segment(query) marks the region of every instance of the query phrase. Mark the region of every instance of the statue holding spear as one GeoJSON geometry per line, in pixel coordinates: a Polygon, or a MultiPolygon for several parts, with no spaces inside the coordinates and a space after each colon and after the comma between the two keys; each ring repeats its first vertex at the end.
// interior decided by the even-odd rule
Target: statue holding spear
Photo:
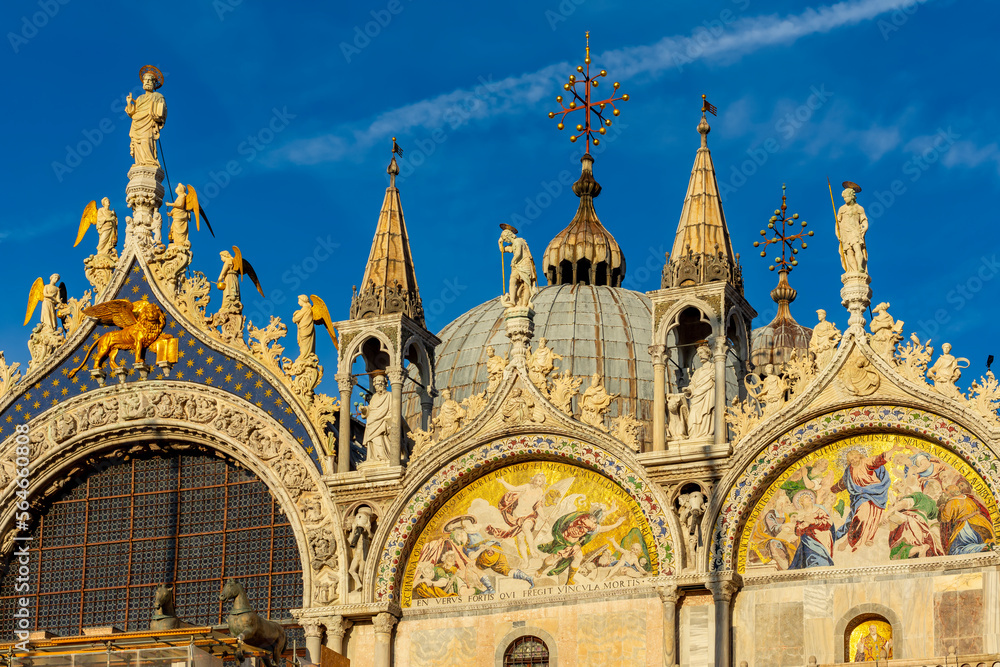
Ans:
{"type": "Polygon", "coordinates": [[[828,185],[835,214],[836,224],[835,228],[839,244],[839,249],[842,265],[846,273],[867,273],[867,265],[868,257],[865,241],[865,237],[868,227],[868,220],[864,209],[856,200],[856,194],[861,191],[861,187],[855,183],[848,181],[844,182],[842,196],[845,202],[838,210],[834,204],[832,189],[828,178],[828,185]]]}

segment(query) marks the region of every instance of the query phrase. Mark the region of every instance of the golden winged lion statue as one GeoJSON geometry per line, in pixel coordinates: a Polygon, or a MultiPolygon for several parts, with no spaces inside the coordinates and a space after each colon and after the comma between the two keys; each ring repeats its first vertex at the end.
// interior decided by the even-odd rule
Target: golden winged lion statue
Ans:
{"type": "Polygon", "coordinates": [[[80,365],[69,373],[69,378],[73,376],[86,365],[88,359],[96,347],[97,351],[92,368],[98,369],[105,358],[109,359],[111,366],[117,366],[116,355],[119,349],[134,352],[136,364],[142,363],[145,351],[158,341],[172,338],[172,335],[162,333],[165,323],[165,317],[161,309],[156,304],[143,300],[132,302],[125,299],[117,299],[89,307],[82,311],[85,315],[98,319],[101,323],[120,327],[120,330],[106,332],[92,344],[80,365]]]}

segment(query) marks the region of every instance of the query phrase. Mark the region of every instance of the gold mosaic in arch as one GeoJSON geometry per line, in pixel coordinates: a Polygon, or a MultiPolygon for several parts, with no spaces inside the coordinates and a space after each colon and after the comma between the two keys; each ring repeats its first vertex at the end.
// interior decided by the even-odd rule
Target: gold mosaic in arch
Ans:
{"type": "Polygon", "coordinates": [[[915,558],[967,555],[991,550],[1000,531],[1000,518],[995,499],[981,477],[957,455],[924,439],[896,434],[867,434],[834,442],[796,461],[770,485],[752,511],[738,543],[737,564],[739,573],[779,571],[828,566],[842,568],[867,566],[915,558]]]}
{"type": "Polygon", "coordinates": [[[638,504],[615,481],[584,468],[551,461],[535,461],[511,465],[482,476],[458,493],[439,509],[419,536],[408,561],[403,581],[402,607],[437,606],[461,601],[474,602],[526,598],[541,594],[629,587],[660,571],[652,532],[638,504]]]}

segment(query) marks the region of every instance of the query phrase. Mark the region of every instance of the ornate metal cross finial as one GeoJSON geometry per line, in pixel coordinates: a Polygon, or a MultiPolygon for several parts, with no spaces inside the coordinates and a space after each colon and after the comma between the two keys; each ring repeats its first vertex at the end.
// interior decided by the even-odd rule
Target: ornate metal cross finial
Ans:
{"type": "Polygon", "coordinates": [[[767,247],[772,244],[781,243],[781,255],[773,258],[774,264],[768,267],[773,272],[778,265],[779,270],[791,271],[793,267],[798,265],[798,261],[795,257],[800,250],[794,247],[796,241],[801,242],[801,249],[807,248],[807,244],[802,238],[806,236],[813,236],[813,231],[806,231],[807,222],[803,220],[800,224],[803,229],[796,234],[792,234],[792,229],[798,220],[799,216],[796,212],[789,217],[786,213],[787,206],[785,190],[786,186],[782,184],[782,203],[780,209],[775,210],[766,227],[759,232],[766,239],[762,241],[755,241],[753,246],[763,248],[760,254],[762,258],[767,256],[767,247]],[[769,230],[773,232],[772,238],[766,238],[769,230]],[[780,223],[780,231],[777,229],[780,223]]]}
{"type": "Polygon", "coordinates": [[[566,106],[562,94],[556,98],[562,108],[557,112],[549,112],[548,117],[552,119],[559,115],[558,130],[564,130],[566,114],[583,109],[585,118],[583,123],[576,124],[577,134],[571,136],[569,141],[574,142],[581,137],[585,137],[587,144],[586,153],[589,153],[590,144],[599,145],[600,141],[593,134],[605,135],[607,127],[612,126],[612,119],[604,117],[605,109],[610,104],[613,116],[618,116],[621,112],[615,105],[615,101],[629,101],[629,95],[623,94],[619,97],[614,97],[620,86],[619,82],[614,82],[611,97],[600,101],[592,101],[591,96],[591,89],[599,86],[598,77],[607,77],[607,70],[602,70],[594,77],[590,77],[590,65],[589,30],[586,34],[587,42],[585,60],[585,66],[577,66],[576,71],[583,76],[579,79],[574,75],[570,75],[567,83],[563,85],[564,90],[570,93],[573,98],[566,106]],[[592,126],[591,111],[596,117],[596,128],[592,126]],[[578,84],[582,84],[584,88],[582,94],[575,89],[578,84]]]}

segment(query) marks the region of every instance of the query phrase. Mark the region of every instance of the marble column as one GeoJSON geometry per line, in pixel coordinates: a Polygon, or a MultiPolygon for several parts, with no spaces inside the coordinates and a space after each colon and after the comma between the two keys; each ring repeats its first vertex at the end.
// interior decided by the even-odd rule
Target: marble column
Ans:
{"type": "Polygon", "coordinates": [[[392,630],[398,619],[390,613],[382,612],[375,616],[374,620],[375,638],[375,642],[374,667],[391,667],[392,630]]]}
{"type": "Polygon", "coordinates": [[[676,667],[678,663],[677,636],[677,623],[678,619],[677,606],[680,596],[677,585],[663,585],[656,588],[663,606],[663,659],[662,663],[664,667],[676,667]]]}
{"type": "Polygon", "coordinates": [[[340,402],[338,444],[338,460],[337,473],[345,473],[350,471],[350,451],[351,431],[350,402],[354,381],[352,376],[348,373],[339,373],[334,377],[337,381],[340,394],[340,402]]]}
{"type": "Polygon", "coordinates": [[[737,583],[731,579],[717,579],[709,582],[705,585],[712,593],[714,601],[715,619],[715,666],[720,667],[732,667],[732,599],[738,589],[737,583]]]}
{"type": "Polygon", "coordinates": [[[393,366],[387,369],[386,374],[391,385],[392,407],[392,421],[390,429],[389,462],[391,466],[399,466],[401,462],[402,424],[402,389],[404,378],[404,374],[401,368],[393,366]]]}
{"type": "Polygon", "coordinates": [[[306,642],[307,653],[309,662],[316,664],[320,664],[323,627],[319,621],[314,619],[304,619],[300,623],[304,631],[306,642]]]}
{"type": "Polygon", "coordinates": [[[649,352],[653,362],[654,376],[653,436],[653,451],[666,451],[666,421],[665,352],[665,345],[649,345],[649,352]]]}
{"type": "Polygon", "coordinates": [[[984,624],[984,650],[988,653],[1000,653],[1000,571],[994,569],[983,571],[983,602],[984,624]]]}
{"type": "Polygon", "coordinates": [[[429,430],[432,417],[433,403],[432,388],[418,387],[418,394],[421,406],[421,415],[420,428],[424,430],[429,430]]]}
{"type": "Polygon", "coordinates": [[[728,428],[725,421],[726,399],[726,386],[725,382],[726,370],[726,359],[728,346],[724,335],[718,335],[715,340],[715,348],[713,356],[715,367],[715,405],[713,417],[714,423],[714,444],[719,445],[725,444],[728,439],[728,428]]]}
{"type": "Polygon", "coordinates": [[[347,629],[351,627],[352,623],[341,615],[337,615],[324,620],[327,638],[326,647],[339,654],[344,655],[344,651],[343,640],[347,629]]]}

